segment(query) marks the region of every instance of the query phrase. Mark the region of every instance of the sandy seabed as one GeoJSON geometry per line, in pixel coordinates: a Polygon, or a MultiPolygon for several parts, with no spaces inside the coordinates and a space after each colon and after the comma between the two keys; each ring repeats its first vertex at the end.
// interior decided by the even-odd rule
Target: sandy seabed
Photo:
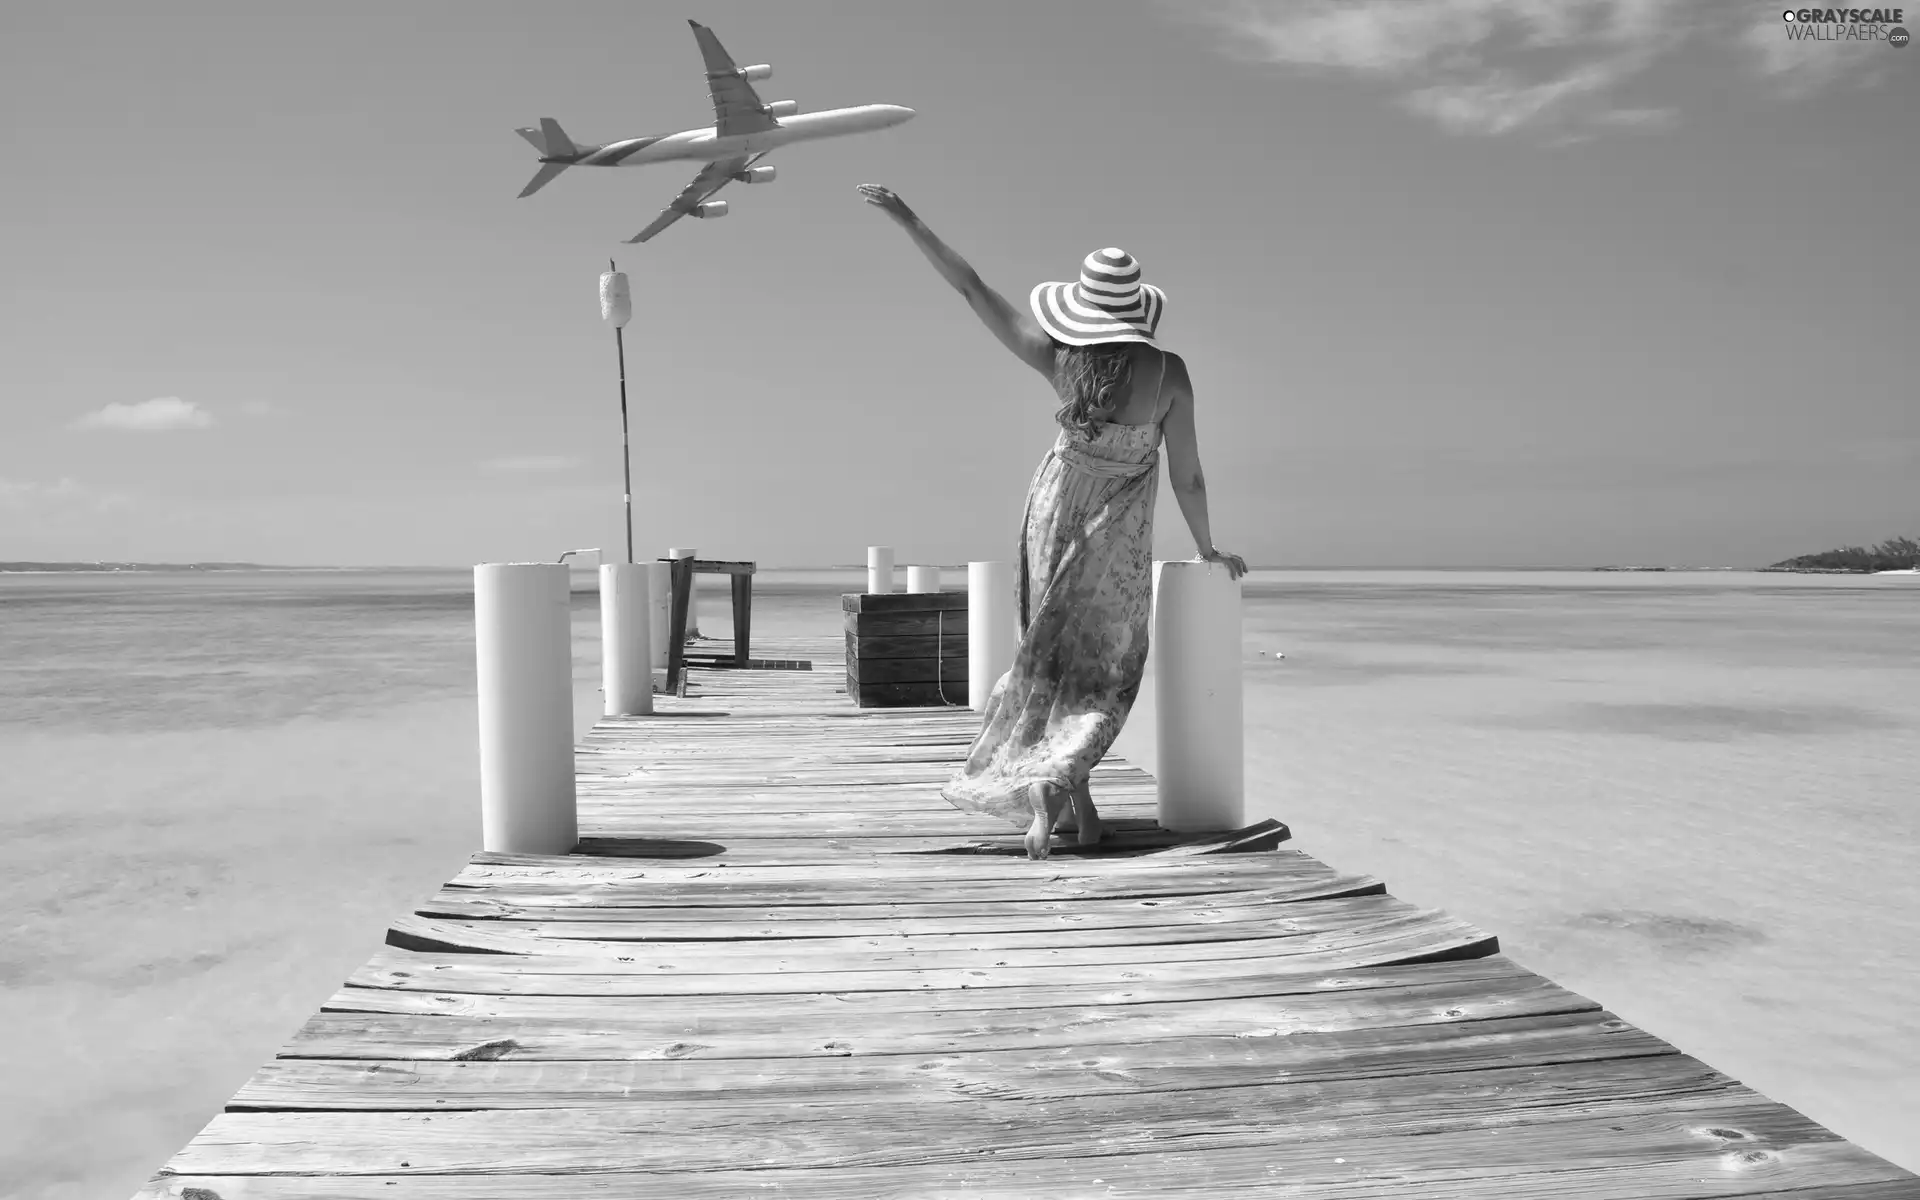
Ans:
{"type": "MultiPolygon", "coordinates": [[[[1287,628],[1273,609],[1250,610],[1246,633],[1248,817],[1288,821],[1297,847],[1341,868],[1377,874],[1401,899],[1446,909],[1496,934],[1510,956],[1884,1157],[1920,1170],[1920,805],[1920,672],[1753,664],[1700,674],[1620,647],[1426,646],[1287,628]]],[[[457,872],[479,840],[473,702],[436,698],[344,718],[301,718],[265,728],[120,733],[0,732],[9,796],[0,869],[0,1020],[11,1033],[0,1132],[6,1195],[60,1199],[130,1194],[196,1133],[380,943],[389,918],[457,872]]],[[[1115,752],[1154,768],[1152,677],[1115,752]]],[[[589,726],[599,698],[580,672],[575,724],[589,726]]]]}

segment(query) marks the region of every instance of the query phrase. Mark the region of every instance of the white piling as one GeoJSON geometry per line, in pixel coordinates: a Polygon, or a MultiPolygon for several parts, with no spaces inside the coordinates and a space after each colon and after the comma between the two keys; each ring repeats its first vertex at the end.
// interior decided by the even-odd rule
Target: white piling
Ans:
{"type": "Polygon", "coordinates": [[[1004,561],[973,561],[968,564],[968,704],[974,711],[984,711],[992,689],[1013,664],[1018,646],[1018,634],[1012,564],[1004,561]]]}
{"type": "Polygon", "coordinates": [[[645,565],[648,572],[648,588],[650,623],[650,656],[652,668],[664,671],[667,666],[671,599],[671,564],[659,562],[650,562],[645,565]]]}
{"type": "MultiPolygon", "coordinates": [[[[686,634],[691,637],[700,636],[697,616],[698,578],[696,574],[690,581],[687,613],[686,634]]],[[[696,548],[669,548],[668,557],[674,559],[688,558],[697,558],[696,548]]]]}
{"type": "Polygon", "coordinates": [[[474,572],[483,850],[502,853],[566,854],[578,841],[574,770],[570,590],[569,568],[557,563],[496,563],[477,565],[474,572]]]}
{"type": "Polygon", "coordinates": [[[891,594],[894,590],[894,557],[892,548],[881,546],[869,546],[868,551],[868,578],[867,593],[872,594],[891,594]]]}
{"type": "Polygon", "coordinates": [[[650,563],[612,563],[601,565],[599,575],[602,641],[604,716],[650,715],[653,711],[651,632],[650,563]]]}
{"type": "Polygon", "coordinates": [[[1242,648],[1241,587],[1225,565],[1191,560],[1155,563],[1155,597],[1151,636],[1154,658],[1159,824],[1168,830],[1191,832],[1237,829],[1245,824],[1244,721],[1241,658],[1242,648]]]}
{"type": "Polygon", "coordinates": [[[907,568],[908,592],[916,594],[925,593],[936,593],[941,591],[941,575],[939,567],[915,565],[907,568]]]}

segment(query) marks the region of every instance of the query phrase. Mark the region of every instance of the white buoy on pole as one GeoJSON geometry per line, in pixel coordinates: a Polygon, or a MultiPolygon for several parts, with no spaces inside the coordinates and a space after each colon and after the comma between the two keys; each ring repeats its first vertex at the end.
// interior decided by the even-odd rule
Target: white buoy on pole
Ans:
{"type": "Polygon", "coordinates": [[[599,574],[602,640],[604,716],[650,715],[653,711],[653,695],[651,639],[650,564],[621,563],[600,565],[599,574]]]}
{"type": "Polygon", "coordinates": [[[937,566],[914,565],[907,568],[908,592],[914,594],[941,592],[941,572],[937,566]]]}
{"type": "Polygon", "coordinates": [[[868,551],[868,580],[867,593],[872,594],[891,594],[894,590],[894,555],[891,547],[877,546],[869,546],[868,551]]]}
{"type": "Polygon", "coordinates": [[[973,561],[968,564],[967,624],[968,638],[968,702],[973,711],[984,711],[992,689],[1013,664],[1018,645],[1018,634],[1012,564],[1004,561],[973,561]]]}
{"type": "Polygon", "coordinates": [[[626,561],[633,562],[632,495],[630,440],[624,361],[623,327],[631,318],[632,310],[629,285],[626,275],[620,272],[610,258],[609,271],[600,276],[600,299],[603,318],[615,327],[618,360],[622,439],[623,493],[626,561]]]}
{"type": "MultiPolygon", "coordinates": [[[[697,617],[698,577],[694,575],[689,582],[689,593],[687,615],[686,634],[690,637],[700,636],[697,617]]],[[[692,559],[697,557],[697,550],[693,548],[669,548],[668,557],[674,559],[692,559]]]]}
{"type": "Polygon", "coordinates": [[[654,561],[647,563],[650,622],[650,655],[652,667],[664,671],[668,664],[668,643],[670,624],[671,592],[671,564],[654,561]]]}
{"type": "Polygon", "coordinates": [[[1242,647],[1241,586],[1224,564],[1191,560],[1156,562],[1151,643],[1154,660],[1159,825],[1182,833],[1238,829],[1245,824],[1244,720],[1241,659],[1242,647]]]}
{"type": "Polygon", "coordinates": [[[574,767],[570,589],[569,567],[558,563],[496,563],[477,565],[474,573],[483,850],[501,853],[566,854],[578,841],[574,767]]]}

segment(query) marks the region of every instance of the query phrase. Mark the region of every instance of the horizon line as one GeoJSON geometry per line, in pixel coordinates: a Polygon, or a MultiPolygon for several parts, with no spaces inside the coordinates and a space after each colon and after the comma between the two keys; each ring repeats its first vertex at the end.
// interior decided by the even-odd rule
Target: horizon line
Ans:
{"type": "MultiPolygon", "coordinates": [[[[301,572],[347,572],[464,571],[480,564],[282,564],[229,560],[39,560],[0,561],[0,573],[96,573],[114,568],[159,571],[165,570],[239,573],[251,571],[301,572]]],[[[1513,571],[1520,572],[1587,571],[1731,571],[1768,569],[1759,565],[1633,563],[1526,565],[1488,563],[1433,565],[1364,563],[1312,563],[1304,564],[1249,564],[1248,571],[1513,571]]],[[[863,572],[869,569],[865,563],[840,564],[772,564],[755,567],[758,572],[863,572]]],[[[906,566],[930,566],[943,571],[966,571],[967,562],[896,564],[896,570],[906,566]]],[[[566,563],[572,571],[595,571],[600,564],[566,563]]],[[[1198,561],[1194,558],[1154,560],[1158,562],[1198,561]]],[[[635,560],[651,562],[663,559],[635,560]]]]}

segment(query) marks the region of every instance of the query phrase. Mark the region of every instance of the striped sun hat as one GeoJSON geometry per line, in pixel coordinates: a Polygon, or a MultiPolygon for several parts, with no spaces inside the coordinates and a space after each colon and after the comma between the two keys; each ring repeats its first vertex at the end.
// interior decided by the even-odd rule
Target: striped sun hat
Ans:
{"type": "Polygon", "coordinates": [[[1141,282],[1142,271],[1136,259],[1120,248],[1108,247],[1086,256],[1078,282],[1044,282],[1033,289],[1029,302],[1044,331],[1061,343],[1076,346],[1113,342],[1151,342],[1166,301],[1163,291],[1141,282]]]}

